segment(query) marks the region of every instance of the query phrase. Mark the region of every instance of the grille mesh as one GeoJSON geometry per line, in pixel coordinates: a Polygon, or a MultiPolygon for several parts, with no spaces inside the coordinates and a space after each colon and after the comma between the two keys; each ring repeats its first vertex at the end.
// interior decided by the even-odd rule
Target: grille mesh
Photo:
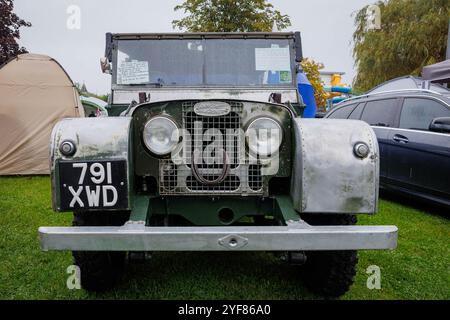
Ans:
{"type": "MultiPolygon", "coordinates": [[[[216,149],[225,149],[232,169],[238,166],[239,160],[238,149],[241,142],[241,136],[234,133],[241,128],[241,115],[243,107],[242,103],[231,102],[231,112],[226,115],[215,117],[197,115],[193,110],[195,103],[190,102],[186,102],[182,104],[183,112],[183,125],[184,129],[188,130],[192,137],[191,152],[196,147],[200,147],[203,151],[214,141],[217,145],[216,149]],[[195,141],[202,141],[202,146],[195,146],[195,141]],[[201,130],[195,126],[201,123],[201,130]],[[222,138],[217,142],[216,135],[222,138]]],[[[207,152],[203,152],[203,159],[202,163],[198,164],[199,168],[211,168],[218,169],[223,167],[223,153],[217,154],[207,152]]],[[[190,156],[186,159],[187,163],[191,163],[190,156]]],[[[187,154],[192,154],[189,151],[187,154]]]]}
{"type": "Polygon", "coordinates": [[[185,144],[186,151],[184,160],[182,164],[175,164],[169,159],[160,160],[160,194],[164,195],[179,194],[187,195],[198,194],[241,194],[245,193],[256,194],[263,194],[263,182],[260,165],[248,164],[243,156],[245,149],[243,138],[238,132],[242,127],[242,120],[243,102],[227,102],[231,107],[231,112],[222,116],[204,116],[196,114],[193,109],[197,101],[182,102],[183,128],[190,133],[192,139],[185,144]],[[193,174],[193,160],[192,156],[193,150],[201,150],[202,160],[197,162],[198,173],[207,181],[214,181],[223,173],[225,161],[223,151],[225,149],[229,166],[229,173],[223,181],[217,184],[206,184],[197,180],[193,174]],[[216,154],[211,150],[222,150],[216,154]]]}

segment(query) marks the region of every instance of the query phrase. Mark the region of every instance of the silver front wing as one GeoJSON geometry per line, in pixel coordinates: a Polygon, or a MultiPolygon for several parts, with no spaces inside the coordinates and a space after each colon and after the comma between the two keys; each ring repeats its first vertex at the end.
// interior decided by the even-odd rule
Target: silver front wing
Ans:
{"type": "Polygon", "coordinates": [[[286,226],[275,226],[263,227],[257,226],[239,227],[148,227],[138,222],[130,222],[121,227],[39,227],[41,246],[44,251],[55,250],[90,251],[223,251],[227,250],[246,251],[304,251],[327,250],[395,249],[397,245],[397,227],[393,226],[311,226],[303,222],[296,222],[290,223],[286,226]]]}

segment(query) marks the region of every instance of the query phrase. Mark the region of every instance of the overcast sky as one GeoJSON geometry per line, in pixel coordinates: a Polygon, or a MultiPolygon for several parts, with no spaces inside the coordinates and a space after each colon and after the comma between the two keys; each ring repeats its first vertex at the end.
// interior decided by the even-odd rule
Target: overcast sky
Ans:
{"type": "MultiPolygon", "coordinates": [[[[15,12],[22,18],[34,24],[31,28],[22,29],[22,38],[20,43],[33,53],[47,54],[60,62],[75,82],[85,82],[89,91],[104,94],[110,91],[110,76],[100,72],[99,60],[104,54],[105,32],[173,32],[171,21],[183,16],[182,12],[175,13],[173,9],[181,0],[53,0],[15,0],[15,12]],[[81,22],[80,29],[68,29],[67,23],[70,16],[67,12],[71,5],[77,5],[81,11],[81,22]]],[[[270,0],[272,4],[284,14],[288,14],[291,18],[292,25],[287,31],[302,31],[304,55],[312,58],[325,64],[325,70],[346,72],[345,82],[350,83],[355,75],[351,39],[354,28],[352,13],[376,0],[270,0]]]]}

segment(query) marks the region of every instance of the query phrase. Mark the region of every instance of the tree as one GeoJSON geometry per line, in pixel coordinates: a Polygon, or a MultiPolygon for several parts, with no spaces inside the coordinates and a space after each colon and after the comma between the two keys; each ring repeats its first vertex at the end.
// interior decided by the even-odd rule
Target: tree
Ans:
{"type": "Polygon", "coordinates": [[[30,27],[31,23],[19,18],[13,11],[14,7],[13,0],[0,0],[0,65],[4,64],[11,58],[23,53],[28,53],[24,47],[19,47],[17,40],[20,39],[20,33],[19,29],[22,27],[30,27]]]}
{"type": "Polygon", "coordinates": [[[82,93],[87,93],[88,91],[86,86],[84,82],[83,83],[80,90],[82,93]]]}
{"type": "Polygon", "coordinates": [[[88,97],[92,97],[97,98],[106,102],[108,102],[109,95],[108,94],[100,95],[95,93],[89,92],[84,82],[82,84],[78,82],[75,82],[74,84],[80,96],[88,97]]]}
{"type": "Polygon", "coordinates": [[[172,23],[175,28],[191,32],[270,32],[275,24],[279,30],[285,29],[291,25],[290,19],[288,15],[282,15],[279,11],[274,9],[273,5],[264,0],[185,0],[184,3],[175,7],[175,11],[182,10],[188,15],[180,20],[174,20],[172,23]]]}
{"type": "Polygon", "coordinates": [[[353,35],[354,46],[353,53],[358,72],[354,84],[357,90],[365,91],[381,83],[394,78],[407,75],[419,75],[424,66],[445,60],[447,40],[447,34],[450,11],[449,0],[416,0],[412,1],[398,0],[385,0],[376,2],[381,11],[381,30],[367,30],[368,20],[367,6],[356,13],[355,20],[356,29],[353,35]]]}
{"type": "Polygon", "coordinates": [[[306,75],[314,90],[315,101],[319,111],[325,111],[327,103],[327,94],[324,89],[320,76],[320,70],[324,68],[324,66],[322,63],[318,63],[311,59],[305,58],[300,64],[303,71],[306,75]]]}

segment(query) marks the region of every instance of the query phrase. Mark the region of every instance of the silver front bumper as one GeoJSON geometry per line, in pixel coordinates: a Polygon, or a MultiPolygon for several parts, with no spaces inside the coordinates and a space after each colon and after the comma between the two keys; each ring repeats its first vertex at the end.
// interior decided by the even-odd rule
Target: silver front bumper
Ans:
{"type": "Polygon", "coordinates": [[[128,223],[121,227],[39,227],[41,246],[44,251],[55,250],[90,251],[222,251],[226,250],[247,251],[299,251],[334,250],[389,249],[394,249],[397,245],[397,227],[393,226],[311,226],[305,223],[294,223],[284,226],[260,227],[256,226],[246,227],[150,227],[137,223],[128,223]]]}

